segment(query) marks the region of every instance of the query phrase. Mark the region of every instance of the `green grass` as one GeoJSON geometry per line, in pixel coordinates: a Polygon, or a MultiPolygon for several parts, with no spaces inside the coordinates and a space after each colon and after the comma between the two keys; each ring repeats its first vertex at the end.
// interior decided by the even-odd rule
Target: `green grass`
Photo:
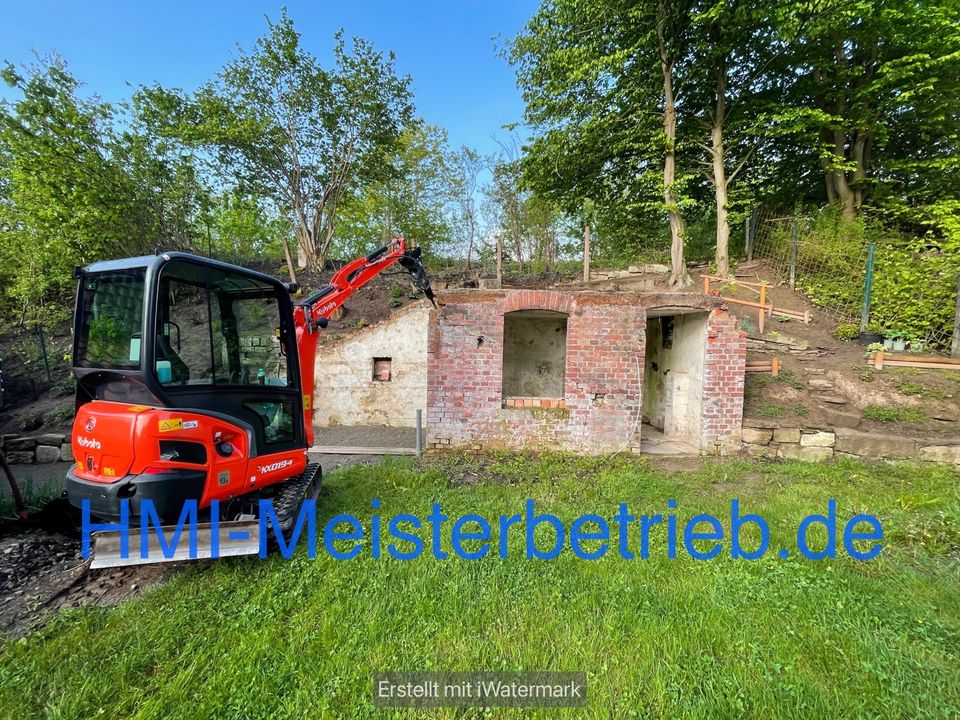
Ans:
{"type": "Polygon", "coordinates": [[[894,422],[899,421],[919,423],[924,421],[926,416],[922,411],[916,408],[900,407],[894,407],[875,405],[868,405],[863,408],[862,414],[864,418],[882,422],[894,422]]]}
{"type": "MultiPolygon", "coordinates": [[[[510,535],[508,560],[371,560],[368,545],[359,559],[340,563],[321,553],[317,559],[237,559],[190,567],[167,584],[114,609],[84,609],[63,613],[36,634],[0,645],[0,717],[184,717],[489,717],[480,712],[391,715],[371,708],[372,672],[382,670],[586,670],[590,705],[584,710],[542,711],[541,717],[787,717],[955,717],[960,715],[960,477],[942,468],[854,464],[821,465],[706,461],[692,472],[665,472],[639,461],[505,456],[487,460],[455,456],[421,469],[410,459],[339,471],[325,480],[319,521],[341,512],[356,513],[369,529],[371,499],[380,498],[383,516],[405,511],[423,516],[438,501],[449,517],[472,512],[490,518],[520,512],[526,497],[567,521],[588,511],[608,516],[624,501],[635,515],[666,511],[666,500],[676,499],[680,521],[702,511],[726,518],[731,498],[740,497],[743,511],[763,514],[771,526],[771,548],[794,548],[793,531],[804,515],[825,510],[827,497],[837,498],[840,523],[859,511],[877,515],[885,525],[886,547],[875,561],[774,559],[755,561],[666,559],[662,536],[653,535],[649,560],[578,560],[568,552],[552,562],[524,559],[522,537],[510,535]]],[[[521,710],[493,716],[522,717],[521,710]]]]}
{"type": "Polygon", "coordinates": [[[787,409],[780,405],[773,403],[765,403],[759,407],[759,413],[761,417],[770,418],[784,418],[787,414],[787,409]]]}
{"type": "Polygon", "coordinates": [[[934,388],[918,383],[905,380],[900,380],[895,385],[897,391],[905,395],[926,397],[937,400],[942,400],[946,398],[947,394],[938,388],[934,388]]]}

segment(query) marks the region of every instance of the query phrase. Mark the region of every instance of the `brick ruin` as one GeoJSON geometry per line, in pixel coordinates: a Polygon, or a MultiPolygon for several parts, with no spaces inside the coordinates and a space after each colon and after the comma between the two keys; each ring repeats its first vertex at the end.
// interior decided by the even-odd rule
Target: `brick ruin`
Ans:
{"type": "Polygon", "coordinates": [[[429,448],[506,449],[555,449],[587,454],[640,451],[644,434],[660,433],[701,451],[721,453],[740,450],[746,337],[717,297],[695,294],[528,290],[482,290],[444,292],[429,321],[427,352],[427,443],[429,448]]]}

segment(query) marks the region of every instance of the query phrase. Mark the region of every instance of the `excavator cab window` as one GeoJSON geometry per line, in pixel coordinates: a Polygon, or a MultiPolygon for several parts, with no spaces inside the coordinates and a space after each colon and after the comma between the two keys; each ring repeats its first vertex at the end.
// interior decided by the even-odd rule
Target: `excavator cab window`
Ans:
{"type": "Polygon", "coordinates": [[[119,272],[87,273],[82,280],[78,310],[76,361],[77,367],[134,370],[140,368],[145,268],[132,268],[119,272]]]}
{"type": "Polygon", "coordinates": [[[282,327],[277,290],[242,274],[183,261],[176,261],[166,264],[160,274],[155,369],[158,380],[165,386],[188,385],[263,385],[285,388],[291,384],[286,355],[286,335],[276,330],[282,327]]]}

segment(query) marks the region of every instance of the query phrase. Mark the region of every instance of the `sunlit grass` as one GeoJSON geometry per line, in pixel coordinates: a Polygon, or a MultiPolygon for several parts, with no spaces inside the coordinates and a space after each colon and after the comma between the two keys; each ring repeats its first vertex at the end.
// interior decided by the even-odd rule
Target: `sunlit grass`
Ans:
{"type": "MultiPolygon", "coordinates": [[[[228,560],[189,569],[140,599],[112,609],[87,609],[64,613],[38,633],[0,648],[0,715],[66,717],[384,717],[371,703],[372,672],[383,670],[586,670],[590,705],[584,710],[540,711],[549,717],[948,717],[960,715],[960,504],[957,474],[951,470],[847,463],[832,466],[789,463],[705,462],[693,472],[663,472],[643,462],[547,456],[537,459],[507,455],[490,458],[455,457],[420,467],[408,460],[345,469],[326,478],[320,522],[339,512],[355,513],[369,528],[372,499],[378,498],[384,517],[403,511],[426,517],[435,501],[450,518],[474,512],[493,521],[501,514],[522,513],[526,498],[568,522],[584,512],[610,516],[623,501],[635,515],[667,511],[667,499],[676,499],[680,521],[702,511],[727,519],[731,498],[739,498],[745,512],[761,513],[771,525],[771,548],[794,548],[793,531],[804,515],[825,512],[827,498],[837,498],[840,523],[859,511],[876,515],[884,522],[887,546],[875,561],[775,559],[775,550],[761,561],[666,559],[663,539],[653,538],[651,559],[624,561],[613,551],[599,561],[580,561],[567,552],[555,561],[526,560],[522,536],[509,536],[510,559],[435,560],[428,550],[418,561],[372,560],[368,543],[355,561],[336,561],[321,552],[317,559],[228,560]]],[[[429,716],[464,717],[449,709],[429,716]]]]}

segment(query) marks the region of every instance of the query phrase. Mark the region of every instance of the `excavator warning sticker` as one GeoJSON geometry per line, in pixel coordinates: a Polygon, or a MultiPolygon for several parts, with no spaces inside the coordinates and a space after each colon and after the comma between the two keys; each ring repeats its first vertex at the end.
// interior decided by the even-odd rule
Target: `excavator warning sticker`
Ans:
{"type": "Polygon", "coordinates": [[[143,405],[134,405],[127,408],[128,411],[133,412],[142,412],[151,409],[147,406],[143,405]]]}
{"type": "Polygon", "coordinates": [[[311,405],[311,396],[307,394],[303,394],[303,405],[304,409],[310,409],[311,405]]]}
{"type": "Polygon", "coordinates": [[[176,419],[171,419],[159,421],[159,432],[167,432],[181,430],[183,427],[183,422],[182,418],[174,418],[176,419]]]}

